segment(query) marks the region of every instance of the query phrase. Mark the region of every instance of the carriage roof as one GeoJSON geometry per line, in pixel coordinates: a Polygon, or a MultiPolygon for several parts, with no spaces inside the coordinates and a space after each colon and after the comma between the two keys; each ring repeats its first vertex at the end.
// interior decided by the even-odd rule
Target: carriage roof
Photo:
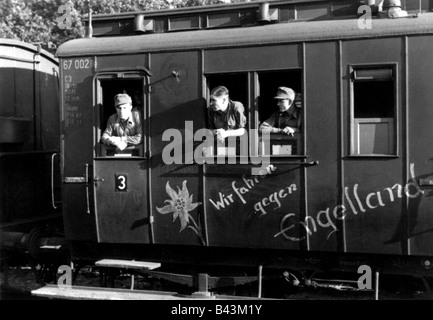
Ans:
{"type": "Polygon", "coordinates": [[[415,18],[383,19],[372,19],[372,29],[360,29],[358,25],[358,19],[351,19],[324,21],[305,21],[281,23],[240,28],[231,28],[160,33],[116,37],[84,38],[70,41],[60,46],[57,52],[58,57],[94,55],[129,54],[143,52],[202,49],[228,47],[267,45],[302,42],[386,37],[429,34],[433,34],[433,13],[424,13],[415,18]]]}
{"type": "MultiPolygon", "coordinates": [[[[11,39],[0,38],[0,47],[3,47],[16,48],[15,54],[13,58],[13,59],[19,57],[21,54],[18,52],[28,52],[34,54],[38,53],[39,54],[44,58],[54,63],[58,63],[56,58],[52,54],[47,51],[32,44],[26,43],[22,41],[11,39]]],[[[3,59],[7,57],[3,55],[3,59]]]]}

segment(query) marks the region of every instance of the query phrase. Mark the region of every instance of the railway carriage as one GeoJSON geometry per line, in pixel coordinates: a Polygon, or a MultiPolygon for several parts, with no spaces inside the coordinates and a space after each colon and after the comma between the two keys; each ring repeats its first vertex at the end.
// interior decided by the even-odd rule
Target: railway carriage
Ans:
{"type": "Polygon", "coordinates": [[[377,6],[355,1],[264,1],[196,8],[91,16],[92,36],[67,42],[59,48],[61,95],[63,209],[66,237],[72,242],[72,260],[110,258],[144,260],[193,265],[200,270],[215,266],[231,266],[355,271],[365,263],[380,272],[431,275],[433,232],[432,197],[433,175],[432,122],[433,18],[431,1],[402,1],[408,17],[391,19],[374,11],[377,6]],[[248,133],[232,145],[214,146],[212,154],[204,156],[202,152],[210,90],[219,85],[227,86],[231,99],[244,103],[248,133]],[[124,91],[130,95],[143,120],[143,142],[118,153],[99,143],[108,118],[114,111],[113,96],[124,91]],[[295,137],[272,136],[263,138],[257,128],[277,109],[273,98],[279,86],[290,87],[298,94],[296,104],[301,109],[302,129],[295,137]]]}
{"type": "Polygon", "coordinates": [[[64,244],[63,225],[61,206],[60,142],[59,75],[58,60],[51,54],[44,50],[40,46],[9,39],[0,39],[0,259],[2,270],[4,266],[29,262],[33,265],[42,260],[48,264],[54,262],[59,263],[57,257],[67,254],[64,250],[51,250],[64,244]]]}
{"type": "Polygon", "coordinates": [[[55,217],[61,218],[60,204],[61,200],[59,156],[60,146],[60,127],[58,61],[53,55],[38,46],[15,40],[5,39],[0,39],[0,184],[0,220],[2,231],[11,228],[22,228],[28,231],[31,223],[49,220],[55,217]]]}

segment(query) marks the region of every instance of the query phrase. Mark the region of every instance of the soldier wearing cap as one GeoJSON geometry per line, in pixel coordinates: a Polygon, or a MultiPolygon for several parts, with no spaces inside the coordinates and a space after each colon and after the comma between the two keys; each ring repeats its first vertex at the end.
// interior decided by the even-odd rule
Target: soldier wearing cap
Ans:
{"type": "Polygon", "coordinates": [[[388,18],[396,18],[407,17],[408,15],[407,11],[402,10],[401,7],[401,0],[383,0],[382,3],[383,10],[388,18]]]}
{"type": "Polygon", "coordinates": [[[107,123],[107,127],[102,136],[101,142],[106,145],[112,145],[120,150],[124,150],[129,145],[138,145],[142,139],[142,125],[139,111],[132,109],[132,101],[130,96],[124,93],[115,95],[114,100],[114,104],[116,109],[116,113],[110,116],[107,123]]]}
{"type": "Polygon", "coordinates": [[[295,133],[300,132],[301,124],[300,109],[296,107],[294,103],[295,97],[295,92],[291,88],[283,87],[279,87],[277,94],[274,98],[278,100],[277,104],[280,110],[271,115],[271,117],[262,123],[259,128],[259,132],[278,133],[285,134],[289,135],[294,136],[295,133]]]}
{"type": "Polygon", "coordinates": [[[240,102],[229,100],[229,92],[227,88],[223,86],[218,86],[211,91],[210,101],[210,105],[208,109],[208,128],[212,130],[218,141],[223,142],[227,136],[242,136],[245,132],[246,118],[244,114],[244,106],[240,102]]]}

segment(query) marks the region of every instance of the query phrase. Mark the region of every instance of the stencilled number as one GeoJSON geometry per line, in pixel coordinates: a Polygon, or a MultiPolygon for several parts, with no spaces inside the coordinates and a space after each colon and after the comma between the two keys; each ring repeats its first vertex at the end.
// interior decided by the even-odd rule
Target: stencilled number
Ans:
{"type": "Polygon", "coordinates": [[[125,185],[126,179],[124,176],[120,176],[118,177],[119,183],[119,187],[117,187],[121,190],[124,190],[126,187],[126,183],[125,185]]]}
{"type": "Polygon", "coordinates": [[[63,63],[63,68],[64,70],[77,69],[90,69],[91,65],[91,63],[90,59],[86,58],[88,59],[69,60],[64,60],[63,63]]]}
{"type": "Polygon", "coordinates": [[[115,183],[115,190],[119,192],[126,192],[127,190],[127,174],[116,174],[115,183]]]}
{"type": "Polygon", "coordinates": [[[63,68],[66,70],[70,69],[72,64],[72,60],[64,60],[63,63],[63,68]]]}

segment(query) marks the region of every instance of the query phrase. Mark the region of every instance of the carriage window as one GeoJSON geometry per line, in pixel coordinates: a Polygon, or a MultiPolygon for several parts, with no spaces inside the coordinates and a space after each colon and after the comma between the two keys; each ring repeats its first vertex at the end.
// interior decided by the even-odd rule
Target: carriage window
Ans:
{"type": "Polygon", "coordinates": [[[249,104],[248,73],[232,73],[228,74],[207,75],[208,101],[206,118],[207,128],[214,132],[214,139],[213,144],[204,149],[204,155],[212,157],[217,156],[229,157],[238,156],[248,156],[248,148],[249,104]],[[223,135],[228,134],[229,136],[221,136],[221,128],[224,132],[223,135]],[[228,100],[226,97],[225,91],[228,91],[228,100]]]}
{"type": "Polygon", "coordinates": [[[204,154],[208,156],[259,156],[263,155],[282,156],[302,155],[304,152],[303,141],[302,84],[302,70],[297,68],[292,70],[260,72],[251,72],[211,75],[207,75],[208,100],[207,119],[208,129],[215,130],[224,125],[236,129],[241,121],[233,114],[233,119],[226,116],[220,119],[212,110],[219,101],[212,94],[214,89],[222,86],[228,89],[230,100],[241,102],[244,108],[245,134],[235,137],[236,144],[229,143],[234,140],[226,139],[224,143],[218,142],[218,136],[214,135],[214,146],[208,147],[204,154]],[[287,106],[284,107],[284,112],[280,112],[279,100],[286,100],[287,106]],[[270,140],[262,139],[263,133],[269,133],[270,140]],[[284,97],[279,89],[287,90],[284,97]],[[274,99],[280,94],[280,99],[274,99]],[[223,123],[225,120],[232,123],[223,123]]]}
{"type": "Polygon", "coordinates": [[[302,69],[295,69],[295,70],[264,72],[259,72],[256,74],[257,80],[257,94],[258,118],[255,127],[259,129],[259,134],[258,155],[269,154],[273,156],[284,156],[299,155],[303,154],[303,134],[302,91],[302,69]],[[262,138],[264,133],[269,133],[270,137],[269,142],[262,138]]]}
{"type": "Polygon", "coordinates": [[[396,93],[395,66],[388,67],[354,67],[352,70],[352,86],[351,90],[352,94],[352,136],[351,155],[396,155],[396,112],[395,114],[396,93]]]}
{"type": "Polygon", "coordinates": [[[105,74],[97,78],[97,87],[98,91],[97,96],[98,106],[95,127],[96,131],[95,138],[95,151],[97,157],[144,157],[144,134],[145,130],[144,117],[145,110],[144,105],[144,95],[143,91],[144,83],[144,78],[135,74],[122,74],[122,78],[117,75],[105,74]]]}

